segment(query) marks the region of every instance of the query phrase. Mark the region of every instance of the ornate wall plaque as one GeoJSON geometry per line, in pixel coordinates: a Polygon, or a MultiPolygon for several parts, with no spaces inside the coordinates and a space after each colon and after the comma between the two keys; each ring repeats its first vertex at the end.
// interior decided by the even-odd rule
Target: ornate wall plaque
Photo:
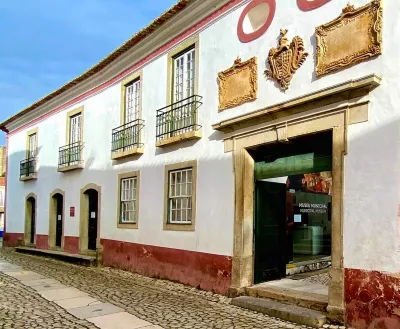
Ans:
{"type": "Polygon", "coordinates": [[[337,19],[316,28],[317,46],[317,60],[316,75],[321,76],[361,62],[378,55],[382,54],[382,11],[381,0],[374,0],[363,7],[357,8],[349,4],[342,10],[342,14],[337,19]]]}
{"type": "Polygon", "coordinates": [[[230,68],[218,74],[219,86],[219,110],[221,111],[225,109],[237,106],[247,102],[254,101],[257,97],[258,82],[257,67],[257,58],[254,57],[243,63],[239,57],[234,61],[234,65],[230,68]]]}
{"type": "Polygon", "coordinates": [[[282,28],[280,32],[279,48],[273,48],[269,51],[268,60],[270,68],[265,71],[265,74],[268,78],[277,80],[280,86],[283,90],[287,90],[295,72],[304,62],[309,53],[304,52],[304,46],[303,39],[298,36],[294,37],[290,44],[286,36],[288,30],[282,28]]]}

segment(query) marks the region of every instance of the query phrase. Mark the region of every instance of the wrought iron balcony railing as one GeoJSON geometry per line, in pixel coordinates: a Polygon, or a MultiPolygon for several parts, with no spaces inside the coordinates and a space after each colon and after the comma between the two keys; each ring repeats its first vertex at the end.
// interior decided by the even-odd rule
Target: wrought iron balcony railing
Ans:
{"type": "Polygon", "coordinates": [[[35,174],[36,172],[36,158],[34,157],[20,161],[20,178],[26,178],[31,176],[35,174]]]}
{"type": "Polygon", "coordinates": [[[76,142],[59,148],[59,168],[62,168],[80,164],[82,161],[81,156],[81,152],[83,147],[82,142],[76,142]]]}
{"type": "Polygon", "coordinates": [[[122,152],[127,151],[134,148],[139,148],[143,146],[141,142],[141,131],[144,127],[144,120],[137,119],[133,121],[116,128],[112,130],[112,154],[114,154],[122,152]]]}
{"type": "Polygon", "coordinates": [[[159,141],[171,137],[180,135],[188,132],[200,130],[201,126],[197,124],[197,113],[199,108],[202,104],[202,96],[194,95],[180,101],[176,102],[157,111],[156,126],[156,140],[159,141]]]}

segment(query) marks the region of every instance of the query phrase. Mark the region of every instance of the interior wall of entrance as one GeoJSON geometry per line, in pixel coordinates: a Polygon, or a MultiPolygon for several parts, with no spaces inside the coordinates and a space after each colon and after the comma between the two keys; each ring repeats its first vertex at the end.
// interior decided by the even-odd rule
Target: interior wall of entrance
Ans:
{"type": "Polygon", "coordinates": [[[32,246],[36,244],[36,232],[37,210],[37,197],[35,193],[31,193],[26,196],[25,201],[25,209],[24,242],[26,246],[32,246]]]}
{"type": "Polygon", "coordinates": [[[80,226],[79,245],[79,249],[80,253],[87,253],[94,252],[98,248],[100,248],[100,230],[101,196],[101,186],[94,184],[89,184],[80,190],[80,226]],[[96,242],[94,243],[91,235],[90,240],[88,236],[94,232],[96,236],[96,242]],[[93,204],[93,200],[97,197],[97,206],[93,204]]]}
{"type": "Polygon", "coordinates": [[[64,249],[64,234],[65,212],[65,208],[64,204],[65,200],[65,192],[60,189],[56,189],[50,194],[49,203],[49,249],[64,249]]]}

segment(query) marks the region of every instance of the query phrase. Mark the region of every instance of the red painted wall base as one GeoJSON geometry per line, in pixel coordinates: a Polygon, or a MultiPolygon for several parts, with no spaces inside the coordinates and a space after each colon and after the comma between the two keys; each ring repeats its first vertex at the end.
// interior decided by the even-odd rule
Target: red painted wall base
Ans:
{"type": "Polygon", "coordinates": [[[227,294],[231,283],[232,257],[211,254],[159,247],[102,239],[101,242],[103,246],[103,262],[105,266],[109,266],[131,271],[145,276],[166,279],[197,287],[204,290],[213,291],[220,294],[227,294]]]}
{"type": "Polygon", "coordinates": [[[14,247],[18,246],[18,239],[21,239],[23,242],[24,236],[24,234],[22,233],[11,233],[5,232],[3,238],[3,246],[8,247],[14,247]]]}
{"type": "Polygon", "coordinates": [[[380,272],[354,269],[345,269],[345,292],[346,314],[346,324],[356,329],[400,329],[400,277],[398,276],[380,272]]]}
{"type": "Polygon", "coordinates": [[[36,237],[36,248],[38,249],[42,249],[47,250],[48,248],[48,242],[49,238],[48,235],[41,235],[37,234],[36,237]]]}
{"type": "Polygon", "coordinates": [[[74,254],[78,254],[79,252],[79,237],[67,236],[65,236],[64,239],[64,251],[68,253],[74,254]]]}

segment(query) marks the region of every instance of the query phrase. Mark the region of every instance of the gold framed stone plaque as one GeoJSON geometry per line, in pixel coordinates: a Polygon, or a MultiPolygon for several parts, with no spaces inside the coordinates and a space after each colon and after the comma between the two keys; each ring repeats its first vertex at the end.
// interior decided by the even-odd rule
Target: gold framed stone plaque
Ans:
{"type": "Polygon", "coordinates": [[[359,63],[371,58],[382,54],[382,4],[381,0],[374,0],[362,7],[357,8],[349,4],[342,10],[342,14],[336,19],[330,22],[316,28],[317,48],[317,62],[316,73],[317,77],[322,76],[359,63]]]}
{"type": "Polygon", "coordinates": [[[218,73],[219,91],[219,111],[234,107],[248,102],[253,101],[257,98],[258,81],[257,66],[257,58],[254,57],[244,62],[243,63],[239,57],[234,61],[234,65],[225,71],[218,73]]]}

